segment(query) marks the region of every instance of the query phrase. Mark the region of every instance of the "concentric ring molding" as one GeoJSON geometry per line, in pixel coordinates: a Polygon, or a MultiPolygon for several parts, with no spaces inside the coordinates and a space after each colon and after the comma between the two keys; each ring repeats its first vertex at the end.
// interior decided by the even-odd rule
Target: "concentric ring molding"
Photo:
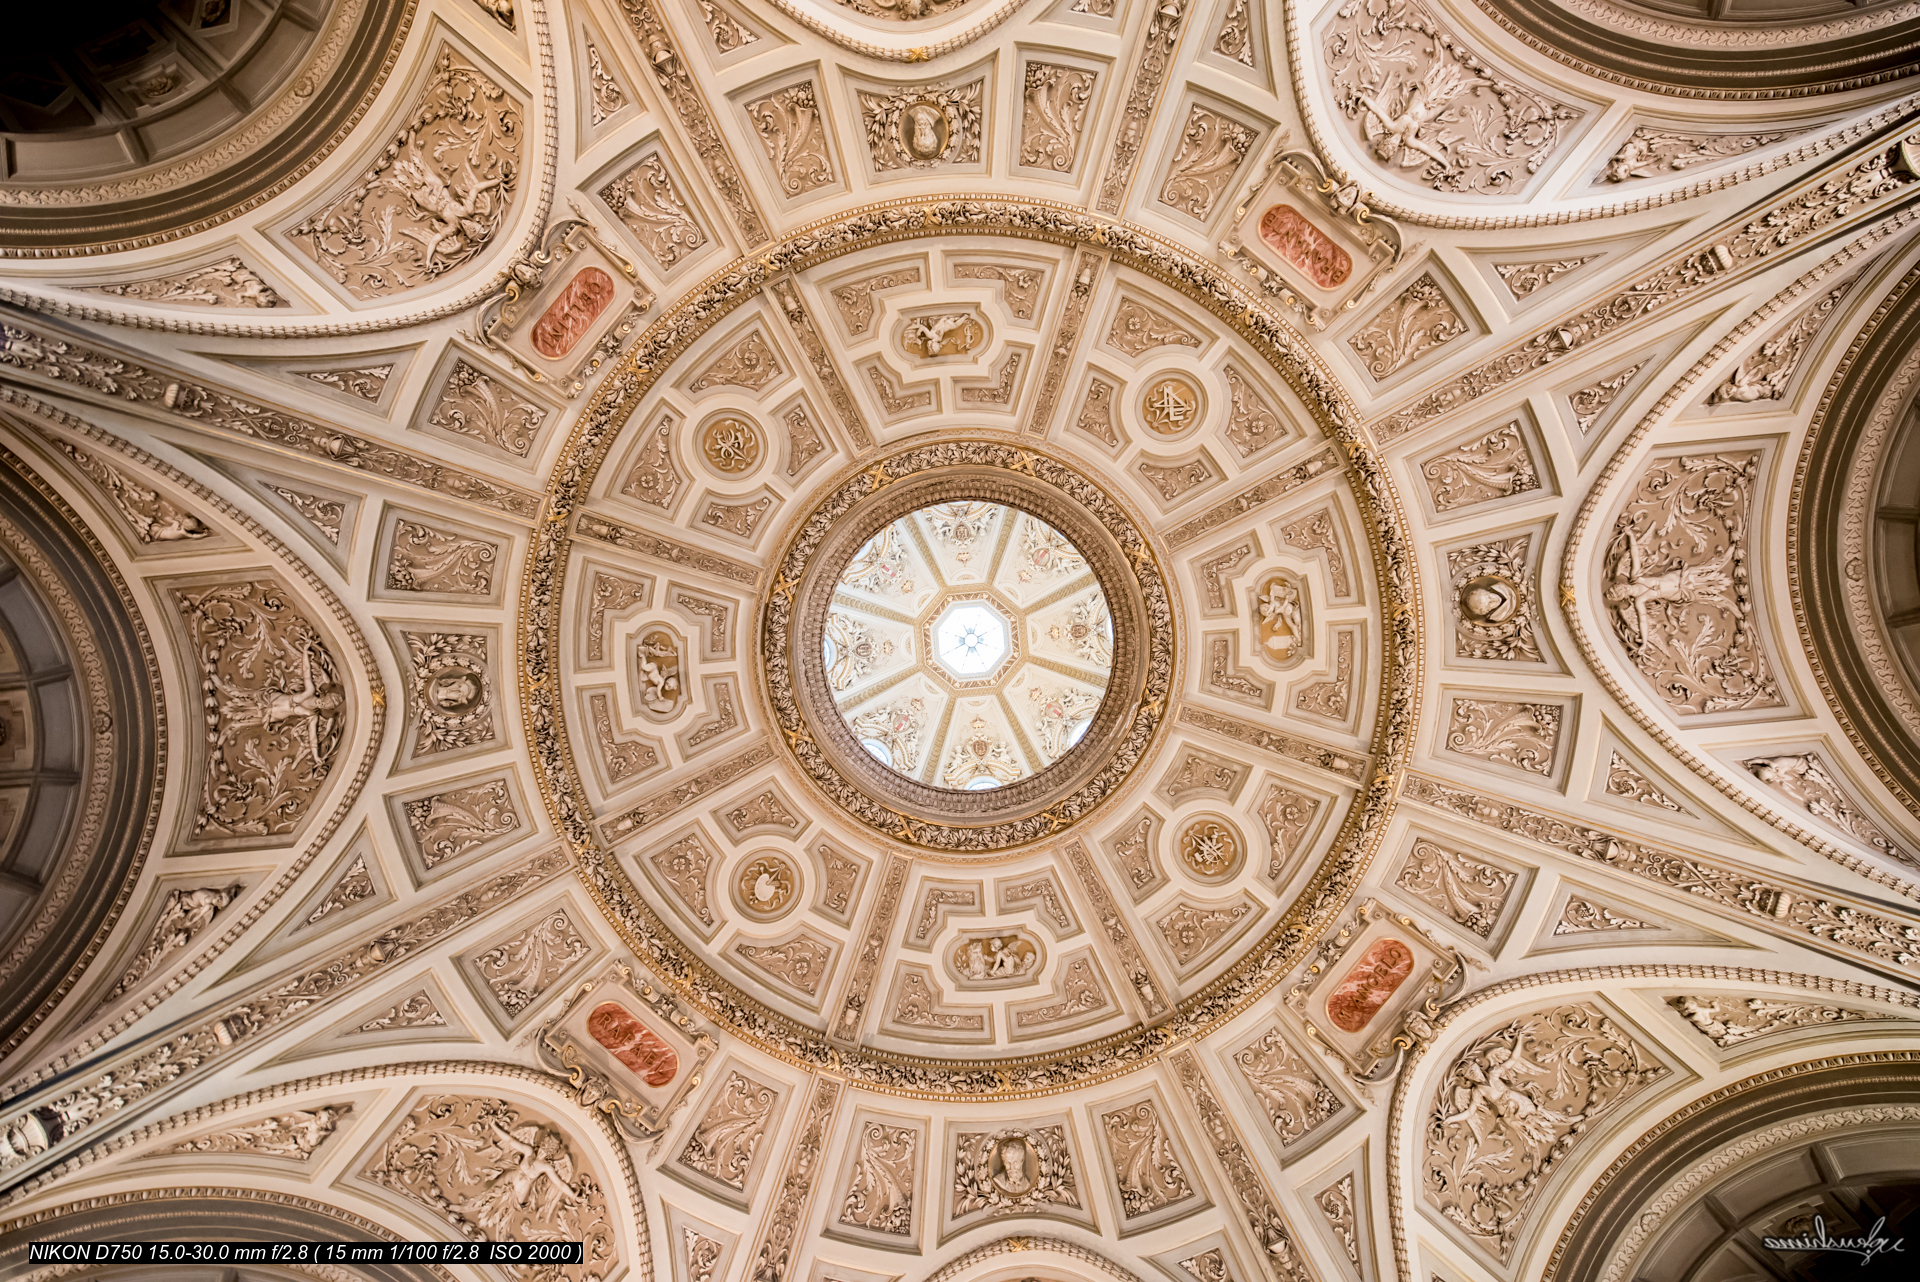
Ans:
{"type": "Polygon", "coordinates": [[[982,440],[972,432],[909,439],[880,459],[857,462],[798,521],[775,570],[776,583],[761,599],[758,629],[762,688],[791,760],[821,795],[868,829],[910,845],[947,853],[984,853],[1041,842],[1093,813],[1151,753],[1179,680],[1178,612],[1144,523],[1074,464],[1017,439],[982,440]],[[819,663],[809,664],[791,643],[796,632],[820,635],[841,568],[855,549],[897,517],[932,503],[975,497],[1029,512],[1063,532],[1087,558],[1105,594],[1115,625],[1114,665],[1104,701],[1081,742],[1044,771],[987,793],[959,793],[903,778],[866,755],[836,712],[819,663]],[[968,813],[981,814],[986,822],[959,822],[968,813]]]}
{"type": "Polygon", "coordinates": [[[1394,487],[1343,390],[1290,326],[1207,262],[1130,225],[1052,203],[957,200],[877,204],[807,226],[761,253],[720,270],[644,332],[579,416],[548,480],[544,516],[533,532],[521,600],[522,711],[536,778],[556,828],[569,844],[581,881],[636,956],[709,1017],[770,1054],[802,1066],[826,1068],[876,1091],[933,1097],[1042,1095],[1125,1073],[1232,1017],[1281,981],[1344,909],[1383,837],[1413,740],[1419,705],[1422,636],[1415,555],[1394,487]],[[1324,432],[1346,450],[1350,488],[1368,535],[1382,598],[1382,673],[1369,772],[1329,851],[1300,895],[1238,962],[1151,1027],[1137,1026],[1095,1041],[1043,1054],[961,1063],[830,1044],[822,1032],[764,1007],[712,971],[643,901],[593,829],[595,820],[568,740],[562,686],[563,584],[574,514],[581,509],[612,444],[647,393],[688,346],[777,278],[876,244],[969,233],[1085,247],[1176,290],[1237,334],[1295,391],[1324,432]]]}

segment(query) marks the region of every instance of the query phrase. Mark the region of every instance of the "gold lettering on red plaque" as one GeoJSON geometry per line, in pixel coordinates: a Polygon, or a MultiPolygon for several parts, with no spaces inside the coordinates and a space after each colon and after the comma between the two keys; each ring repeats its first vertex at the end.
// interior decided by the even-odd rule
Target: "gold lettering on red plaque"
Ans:
{"type": "Polygon", "coordinates": [[[536,351],[549,359],[560,359],[578,343],[614,296],[615,288],[613,281],[603,270],[590,266],[577,273],[531,329],[531,339],[536,351]]]}
{"type": "Polygon", "coordinates": [[[678,1054],[622,1006],[609,1002],[596,1007],[588,1018],[587,1029],[591,1036],[651,1087],[661,1087],[672,1081],[678,1069],[678,1054]]]}
{"type": "Polygon", "coordinates": [[[1285,260],[1304,273],[1314,284],[1324,289],[1334,289],[1349,280],[1353,265],[1351,256],[1291,205],[1272,206],[1261,218],[1259,229],[1262,239],[1285,260]]]}
{"type": "Polygon", "coordinates": [[[1329,1019],[1338,1028],[1347,1033],[1359,1033],[1413,972],[1414,956],[1408,946],[1397,939],[1383,938],[1373,943],[1327,998],[1326,1007],[1329,1019]]]}

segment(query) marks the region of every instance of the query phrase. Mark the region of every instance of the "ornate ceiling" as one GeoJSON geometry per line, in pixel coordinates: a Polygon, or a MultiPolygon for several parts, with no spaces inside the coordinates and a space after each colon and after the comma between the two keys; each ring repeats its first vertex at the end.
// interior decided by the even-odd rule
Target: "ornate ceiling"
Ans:
{"type": "MultiPolygon", "coordinates": [[[[586,1260],[526,1276],[695,1282],[1393,1282],[1790,1276],[1806,1225],[1908,1224],[1920,1030],[1920,506],[1913,498],[1920,152],[1909,5],[1762,7],[1352,0],[1288,8],[1225,0],[448,0],[267,4],[133,6],[63,42],[21,42],[0,85],[0,301],[0,961],[8,1042],[0,1089],[0,1275],[38,1278],[27,1241],[115,1234],[583,1241],[586,1260]]],[[[241,1278],[346,1276],[275,1264],[241,1278]]]]}

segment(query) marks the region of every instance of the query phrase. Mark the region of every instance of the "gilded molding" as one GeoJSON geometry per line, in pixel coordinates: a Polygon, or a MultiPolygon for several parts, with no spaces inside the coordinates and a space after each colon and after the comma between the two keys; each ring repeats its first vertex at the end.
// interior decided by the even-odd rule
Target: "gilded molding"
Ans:
{"type": "Polygon", "coordinates": [[[1272,988],[1346,902],[1373,853],[1397,791],[1397,772],[1410,751],[1419,698],[1418,569],[1391,481],[1337,382],[1286,324],[1219,270],[1141,230],[1067,206],[1041,202],[905,200],[874,205],[812,225],[759,254],[736,261],[648,328],[609,374],[576,420],[547,487],[547,515],[534,529],[521,598],[522,707],[535,773],[555,824],[573,849],[580,876],[642,963],[668,979],[700,1013],[781,1058],[806,1066],[826,1065],[872,1089],[907,1095],[1033,1095],[1114,1076],[1147,1063],[1176,1038],[1198,1036],[1272,988]],[[647,907],[595,834],[591,807],[563,728],[567,714],[559,676],[567,637],[559,583],[567,558],[570,519],[585,500],[607,453],[641,401],[701,335],[762,292],[773,278],[830,261],[852,249],[913,240],[931,234],[996,236],[1095,246],[1118,263],[1172,286],[1243,339],[1303,400],[1343,454],[1377,566],[1387,624],[1383,638],[1382,705],[1371,750],[1375,763],[1330,850],[1302,894],[1239,963],[1179,1004],[1161,1025],[1040,1058],[959,1064],[828,1044],[819,1033],[769,1010],[716,975],[647,907]]]}

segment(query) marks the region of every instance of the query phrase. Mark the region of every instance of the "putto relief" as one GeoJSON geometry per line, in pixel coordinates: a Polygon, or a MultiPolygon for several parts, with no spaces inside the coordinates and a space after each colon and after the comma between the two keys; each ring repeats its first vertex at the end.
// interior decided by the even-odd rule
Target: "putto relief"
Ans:
{"type": "Polygon", "coordinates": [[[971,934],[963,937],[954,947],[951,960],[953,970],[964,988],[1026,983],[1033,977],[1041,959],[1039,945],[1018,932],[993,934],[971,934]]]}
{"type": "Polygon", "coordinates": [[[1453,1060],[1435,1089],[1424,1138],[1421,1177],[1427,1205],[1503,1264],[1512,1256],[1527,1217],[1554,1172],[1607,1112],[1669,1071],[1607,1014],[1589,1002],[1574,1002],[1523,1014],[1479,1037],[1453,1060]]]}
{"type": "Polygon", "coordinates": [[[1269,576],[1258,585],[1254,592],[1255,633],[1258,651],[1266,660],[1277,665],[1288,666],[1309,652],[1307,612],[1308,598],[1304,585],[1292,574],[1278,573],[1269,576]]]}
{"type": "Polygon", "coordinates": [[[1418,0],[1345,0],[1324,30],[1321,61],[1340,110],[1353,122],[1372,159],[1385,171],[1439,192],[1487,195],[1518,194],[1554,153],[1583,113],[1499,72],[1438,21],[1418,0]]]}
{"type": "Polygon", "coordinates": [[[1757,451],[1665,456],[1651,461],[1616,519],[1602,569],[1603,604],[1617,640],[1656,696],[1678,715],[1693,716],[1781,706],[1784,701],[1764,647],[1751,589],[1753,492],[1759,480],[1761,456],[1757,451]]]}
{"type": "Polygon", "coordinates": [[[652,627],[643,631],[634,645],[636,705],[645,716],[657,721],[669,721],[676,717],[685,705],[687,694],[683,672],[682,651],[679,639],[668,627],[652,627]]]}
{"type": "Polygon", "coordinates": [[[448,1222],[457,1234],[474,1240],[504,1242],[581,1241],[584,1246],[582,1263],[514,1266],[511,1275],[532,1282],[587,1282],[607,1276],[617,1267],[616,1246],[606,1192],[589,1169],[581,1148],[559,1127],[504,1099],[428,1094],[401,1119],[364,1170],[364,1177],[448,1222]]]}

